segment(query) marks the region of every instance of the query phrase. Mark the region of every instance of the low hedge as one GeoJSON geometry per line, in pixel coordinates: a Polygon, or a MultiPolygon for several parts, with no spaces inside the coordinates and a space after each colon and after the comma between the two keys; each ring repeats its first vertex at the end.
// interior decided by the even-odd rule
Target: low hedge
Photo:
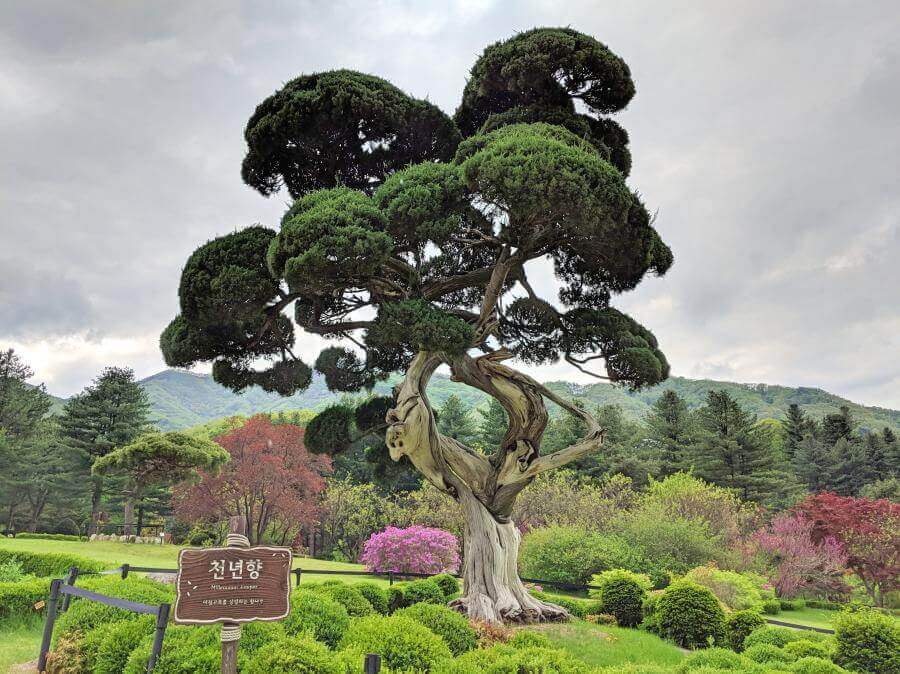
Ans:
{"type": "Polygon", "coordinates": [[[49,596],[51,579],[47,578],[32,578],[19,581],[0,583],[0,619],[29,615],[37,612],[35,606],[38,602],[47,600],[49,596]]]}
{"type": "Polygon", "coordinates": [[[20,562],[24,573],[42,577],[61,577],[66,575],[72,566],[76,566],[82,571],[96,572],[103,570],[104,565],[98,561],[83,557],[66,553],[30,552],[15,550],[0,550],[0,564],[14,558],[20,562]]]}
{"type": "Polygon", "coordinates": [[[51,533],[29,533],[24,533],[16,534],[15,538],[20,539],[54,540],[59,541],[86,542],[89,539],[85,536],[65,534],[51,533]]]}

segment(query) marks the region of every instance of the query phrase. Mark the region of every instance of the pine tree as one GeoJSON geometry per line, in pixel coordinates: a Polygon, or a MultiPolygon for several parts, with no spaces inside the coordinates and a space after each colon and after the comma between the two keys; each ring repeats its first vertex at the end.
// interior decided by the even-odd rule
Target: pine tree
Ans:
{"type": "Polygon", "coordinates": [[[851,439],[854,433],[855,426],[855,422],[849,409],[847,406],[841,406],[838,413],[826,415],[823,419],[822,425],[823,439],[828,446],[834,446],[840,438],[851,439]]]}
{"type": "Polygon", "coordinates": [[[469,411],[457,395],[451,394],[440,409],[438,413],[438,427],[443,434],[469,445],[475,438],[477,433],[476,425],[469,411]]]}
{"type": "Polygon", "coordinates": [[[853,441],[841,436],[830,450],[832,466],[830,484],[831,489],[842,496],[857,496],[865,485],[875,480],[876,476],[869,462],[869,455],[866,444],[862,442],[856,437],[853,441]]]}
{"type": "Polygon", "coordinates": [[[810,428],[809,421],[804,413],[797,404],[792,403],[789,406],[786,418],[784,422],[784,426],[787,437],[785,445],[785,452],[786,456],[789,460],[793,460],[796,454],[797,449],[803,440],[804,436],[810,432],[810,428]]]}
{"type": "MultiPolygon", "coordinates": [[[[109,367],[105,369],[83,392],[73,397],[67,402],[60,421],[61,433],[65,443],[80,454],[86,468],[89,472],[96,461],[118,447],[128,444],[146,429],[149,403],[143,388],[135,381],[133,371],[128,368],[109,367]]],[[[96,533],[103,491],[103,478],[98,475],[91,475],[91,518],[90,533],[96,533]]]]}
{"type": "Polygon", "coordinates": [[[646,420],[648,436],[658,447],[661,475],[666,476],[686,468],[685,459],[693,440],[693,422],[686,403],[677,393],[667,389],[653,405],[646,420]]]}
{"type": "Polygon", "coordinates": [[[835,470],[834,462],[830,447],[826,447],[819,439],[808,433],[799,444],[794,459],[794,470],[797,476],[810,492],[817,493],[832,488],[831,478],[835,470]]]}
{"type": "Polygon", "coordinates": [[[478,442],[484,449],[491,449],[499,447],[507,430],[508,424],[508,420],[506,412],[498,401],[490,397],[487,409],[482,409],[480,407],[477,411],[481,418],[478,427],[478,442]]]}
{"type": "Polygon", "coordinates": [[[706,405],[698,411],[700,436],[694,452],[694,464],[700,476],[716,484],[736,490],[743,499],[761,502],[769,500],[779,492],[784,475],[776,470],[774,452],[754,430],[755,418],[742,409],[736,401],[725,391],[709,391],[706,405]]]}
{"type": "Polygon", "coordinates": [[[882,434],[882,438],[885,448],[886,465],[891,474],[900,478],[900,443],[898,443],[895,433],[888,427],[884,427],[882,434]]]}

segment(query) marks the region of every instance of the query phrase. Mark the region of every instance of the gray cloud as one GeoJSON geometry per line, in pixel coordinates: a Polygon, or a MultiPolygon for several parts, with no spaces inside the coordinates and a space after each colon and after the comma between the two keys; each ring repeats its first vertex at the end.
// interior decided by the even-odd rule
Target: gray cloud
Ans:
{"type": "MultiPolygon", "coordinates": [[[[181,266],[193,247],[211,237],[255,222],[276,223],[287,196],[263,199],[239,181],[243,124],[261,99],[301,72],[343,67],[372,72],[453,112],[472,63],[485,45],[536,25],[569,25],[602,39],[630,63],[639,93],[620,120],[631,133],[634,164],[631,182],[659,212],[658,229],[676,252],[676,265],[664,279],[651,279],[618,302],[657,333],[677,374],[822,387],[870,404],[900,407],[900,303],[898,299],[900,132],[900,52],[893,34],[900,12],[895,3],[789,2],[610,3],[467,0],[445,3],[243,2],[74,3],[59,1],[0,5],[0,204],[0,258],[6,260],[0,288],[0,340],[21,347],[53,391],[70,394],[88,379],[87,367],[125,360],[145,375],[162,366],[155,337],[177,309],[176,289],[181,266]]],[[[579,378],[569,367],[555,366],[538,371],[540,377],[579,378]]],[[[317,342],[309,338],[300,349],[312,354],[317,342]]]]}

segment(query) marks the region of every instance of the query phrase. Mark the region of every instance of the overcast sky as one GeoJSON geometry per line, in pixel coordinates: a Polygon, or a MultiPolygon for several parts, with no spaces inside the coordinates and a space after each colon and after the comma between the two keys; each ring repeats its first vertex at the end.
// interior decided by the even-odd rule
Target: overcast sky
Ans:
{"type": "MultiPolygon", "coordinates": [[[[676,375],[819,387],[867,404],[900,408],[900,4],[894,2],[703,2],[521,1],[361,2],[113,2],[18,0],[0,4],[0,347],[14,346],[55,395],[74,394],[107,364],[130,365],[142,377],[164,368],[157,344],[159,332],[177,311],[177,283],[186,256],[206,239],[258,222],[273,226],[286,206],[286,193],[267,199],[242,184],[243,127],[256,104],[297,74],[346,67],[382,76],[416,97],[427,97],[450,114],[456,108],[469,68],[486,45],[535,26],[571,26],[606,43],[630,64],[639,92],[618,120],[629,130],[634,161],[630,183],[658,213],[657,227],[677,258],[667,277],[650,279],[615,302],[656,333],[676,375]]],[[[587,380],[567,365],[532,370],[542,379],[587,380]]],[[[314,338],[301,337],[300,351],[312,361],[320,346],[314,338]]]]}

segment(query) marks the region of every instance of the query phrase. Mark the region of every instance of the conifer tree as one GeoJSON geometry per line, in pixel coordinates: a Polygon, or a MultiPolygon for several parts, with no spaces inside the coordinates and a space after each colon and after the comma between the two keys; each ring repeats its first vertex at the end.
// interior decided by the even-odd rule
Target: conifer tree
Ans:
{"type": "Polygon", "coordinates": [[[450,394],[438,413],[438,428],[445,436],[450,437],[470,446],[476,438],[477,430],[474,419],[456,394],[450,394]]]}
{"type": "Polygon", "coordinates": [[[833,454],[830,447],[826,447],[823,442],[808,433],[798,445],[794,459],[794,470],[796,475],[810,492],[816,493],[830,489],[832,485],[831,481],[835,470],[833,454]]]}
{"type": "MultiPolygon", "coordinates": [[[[133,371],[128,368],[108,367],[83,392],[69,399],[59,420],[61,436],[66,445],[79,454],[89,474],[96,461],[116,448],[127,444],[146,430],[149,404],[145,391],[135,380],[133,371]]],[[[91,512],[89,533],[97,533],[104,483],[103,477],[98,474],[91,474],[91,512]]]]}
{"type": "Polygon", "coordinates": [[[829,414],[824,417],[822,423],[822,432],[824,442],[829,446],[833,446],[842,438],[849,440],[853,438],[855,427],[855,422],[849,409],[847,406],[841,406],[838,413],[829,414]]]}
{"type": "Polygon", "coordinates": [[[496,447],[502,442],[508,426],[508,418],[506,412],[500,403],[495,398],[489,398],[488,404],[487,408],[478,408],[478,412],[480,419],[478,423],[478,443],[482,447],[496,447]]]}
{"type": "Polygon", "coordinates": [[[699,475],[705,479],[718,485],[734,489],[745,500],[765,502],[778,492],[783,476],[777,471],[773,449],[765,444],[754,430],[755,418],[744,410],[726,391],[712,391],[708,392],[706,405],[698,411],[699,439],[694,450],[694,464],[699,475]]]}
{"type": "Polygon", "coordinates": [[[693,419],[684,400],[675,391],[667,389],[653,404],[646,420],[648,436],[657,447],[661,476],[667,476],[688,468],[686,463],[693,441],[693,419]]]}
{"type": "Polygon", "coordinates": [[[786,456],[789,460],[793,461],[796,452],[805,435],[811,431],[807,417],[797,404],[790,403],[784,424],[787,439],[785,446],[785,452],[786,456]]]}
{"type": "MultiPolygon", "coordinates": [[[[332,390],[354,392],[399,371],[405,373],[387,415],[387,449],[394,460],[405,457],[437,488],[458,501],[466,514],[464,594],[453,604],[474,619],[539,621],[564,616],[565,610],[532,597],[517,576],[519,532],[510,518],[518,495],[540,474],[575,462],[601,449],[604,430],[593,416],[508,364],[511,359],[537,365],[562,360],[583,371],[638,389],[666,379],[670,369],[653,333],[611,305],[613,296],[635,288],[648,273],[663,275],[674,261],[638,194],[626,181],[630,168],[627,133],[608,116],[623,109],[636,93],[628,65],[603,44],[570,28],[538,28],[488,47],[473,67],[454,118],[376,77],[344,70],[300,76],[260,104],[247,125],[243,180],[266,196],[285,185],[294,199],[277,232],[258,225],[209,241],[188,258],[179,289],[181,311],[161,334],[161,350],[171,367],[211,360],[213,379],[237,391],[255,385],[287,396],[310,386],[313,370],[293,353],[296,328],[346,343],[325,348],[313,365],[332,390]],[[454,379],[495,398],[507,414],[507,429],[486,455],[440,433],[425,389],[440,365],[448,366],[454,379]],[[588,432],[575,443],[549,455],[539,451],[549,418],[545,399],[583,420],[588,432]],[[528,278],[531,261],[552,264],[557,286],[540,295],[528,278]]],[[[353,409],[337,409],[308,427],[307,444],[316,451],[342,451],[355,420],[353,409]]]]}

